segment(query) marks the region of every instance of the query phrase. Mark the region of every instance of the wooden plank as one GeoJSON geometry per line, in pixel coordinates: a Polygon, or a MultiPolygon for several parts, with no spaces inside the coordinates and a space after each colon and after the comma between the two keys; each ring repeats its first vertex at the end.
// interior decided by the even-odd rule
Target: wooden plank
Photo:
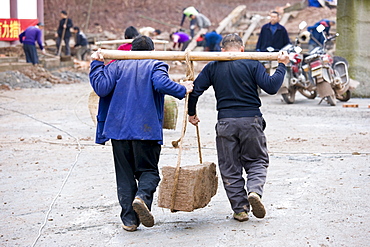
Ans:
{"type": "MultiPolygon", "coordinates": [[[[132,59],[148,59],[169,60],[171,61],[186,60],[185,56],[186,52],[168,51],[132,51],[110,50],[106,50],[102,49],[100,51],[104,58],[107,59],[125,60],[132,59]]],[[[190,60],[195,61],[216,61],[214,60],[222,61],[243,59],[262,60],[277,60],[279,52],[190,52],[189,54],[190,60]]]]}
{"type": "Polygon", "coordinates": [[[246,43],[248,40],[250,36],[253,32],[259,23],[261,19],[263,19],[260,15],[256,15],[252,18],[252,22],[249,26],[247,30],[243,36],[242,38],[243,42],[243,44],[247,44],[246,43]]]}
{"type": "MultiPolygon", "coordinates": [[[[133,39],[125,39],[121,40],[115,40],[103,41],[99,41],[95,42],[95,45],[104,45],[115,44],[132,43],[133,39]]],[[[158,40],[154,39],[152,40],[154,44],[167,44],[170,42],[166,40],[158,40]]]]}
{"type": "Polygon", "coordinates": [[[343,104],[343,107],[348,108],[357,108],[360,106],[357,104],[343,104]]]}
{"type": "Polygon", "coordinates": [[[188,45],[187,48],[191,50],[194,50],[197,46],[197,41],[196,41],[200,36],[202,34],[206,34],[208,30],[207,28],[202,28],[201,30],[200,28],[200,32],[199,30],[197,34],[196,34],[188,45]]]}
{"type": "Polygon", "coordinates": [[[279,23],[284,26],[288,21],[291,15],[291,13],[284,13],[279,23]]]}
{"type": "Polygon", "coordinates": [[[245,16],[247,9],[246,5],[239,5],[225,18],[219,23],[219,27],[215,30],[218,34],[222,33],[229,25],[233,25],[237,23],[243,16],[245,16]]]}

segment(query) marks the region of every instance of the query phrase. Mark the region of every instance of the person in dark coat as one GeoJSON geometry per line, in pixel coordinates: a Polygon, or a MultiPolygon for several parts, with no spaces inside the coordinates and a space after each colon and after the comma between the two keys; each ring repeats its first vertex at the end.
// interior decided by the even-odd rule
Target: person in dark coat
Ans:
{"type": "Polygon", "coordinates": [[[273,10],[270,14],[270,22],[262,26],[259,38],[256,47],[256,51],[266,52],[268,47],[272,47],[276,52],[285,46],[291,43],[289,38],[288,33],[284,26],[283,26],[279,23],[280,17],[279,13],[273,10]]]}
{"type": "Polygon", "coordinates": [[[89,49],[88,46],[88,41],[85,34],[82,31],[81,32],[79,27],[75,26],[73,29],[73,31],[75,34],[75,45],[74,47],[78,49],[76,53],[76,56],[78,60],[85,60],[85,56],[89,49]]]}
{"type": "MultiPolygon", "coordinates": [[[[208,87],[213,87],[217,103],[218,119],[216,126],[216,143],[219,168],[228,199],[234,212],[233,218],[239,221],[246,221],[251,207],[253,216],[264,219],[266,212],[261,200],[269,163],[269,158],[264,131],[265,123],[260,110],[261,102],[258,92],[258,86],[269,94],[276,94],[283,82],[286,69],[286,64],[290,61],[287,52],[280,52],[278,59],[279,66],[271,77],[259,61],[243,59],[231,61],[212,61],[205,66],[194,82],[193,92],[189,94],[188,108],[189,122],[196,126],[200,121],[196,109],[198,99],[208,87]],[[243,169],[247,175],[247,181],[243,177],[243,169]]],[[[243,40],[236,34],[229,34],[222,39],[222,52],[244,52],[243,40]]]]}
{"type": "Polygon", "coordinates": [[[60,55],[59,52],[59,48],[61,44],[62,39],[62,37],[65,43],[65,55],[70,55],[70,47],[69,43],[71,35],[71,31],[69,30],[73,27],[73,23],[72,20],[69,18],[68,17],[67,12],[63,10],[64,11],[61,11],[60,15],[62,19],[59,21],[59,25],[57,31],[55,35],[57,37],[56,44],[57,51],[56,55],[60,55]]]}

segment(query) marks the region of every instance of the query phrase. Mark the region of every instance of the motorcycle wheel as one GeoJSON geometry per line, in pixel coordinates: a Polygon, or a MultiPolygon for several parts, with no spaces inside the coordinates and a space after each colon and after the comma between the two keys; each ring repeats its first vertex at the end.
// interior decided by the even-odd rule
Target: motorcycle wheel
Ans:
{"type": "Polygon", "coordinates": [[[341,61],[345,63],[347,65],[347,69],[349,65],[347,60],[345,58],[338,56],[334,56],[333,59],[332,67],[334,68],[334,66],[337,62],[341,61]]]}
{"type": "Polygon", "coordinates": [[[351,97],[351,92],[352,91],[348,90],[346,92],[341,95],[337,95],[336,98],[341,101],[343,102],[347,102],[351,97]]]}
{"type": "Polygon", "coordinates": [[[284,94],[282,94],[283,100],[288,104],[293,104],[295,101],[296,88],[289,88],[288,91],[288,93],[284,94]]]}
{"type": "Polygon", "coordinates": [[[304,96],[309,99],[315,99],[317,95],[317,92],[315,91],[311,91],[301,88],[297,90],[304,96]]]}
{"type": "Polygon", "coordinates": [[[331,96],[326,96],[326,99],[328,103],[332,106],[335,106],[336,104],[336,99],[334,95],[329,95],[331,96]]]}

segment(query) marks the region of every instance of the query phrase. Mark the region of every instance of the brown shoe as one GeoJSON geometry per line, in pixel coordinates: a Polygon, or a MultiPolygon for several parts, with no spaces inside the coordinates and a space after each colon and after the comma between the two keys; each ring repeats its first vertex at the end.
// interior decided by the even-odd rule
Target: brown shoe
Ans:
{"type": "Polygon", "coordinates": [[[266,212],[264,206],[261,201],[260,197],[257,193],[253,192],[251,192],[248,197],[248,200],[252,208],[252,212],[255,217],[258,218],[264,218],[266,214],[266,212]]]}
{"type": "Polygon", "coordinates": [[[134,210],[137,214],[141,223],[145,226],[148,227],[152,227],[154,224],[154,218],[150,211],[143,200],[141,198],[137,197],[134,200],[132,205],[134,210]]]}
{"type": "Polygon", "coordinates": [[[246,221],[248,221],[249,218],[247,213],[245,212],[241,212],[239,213],[235,213],[233,214],[233,218],[241,222],[246,221]]]}
{"type": "Polygon", "coordinates": [[[123,224],[122,227],[123,229],[127,231],[132,232],[137,230],[137,226],[135,225],[127,226],[123,224]]]}

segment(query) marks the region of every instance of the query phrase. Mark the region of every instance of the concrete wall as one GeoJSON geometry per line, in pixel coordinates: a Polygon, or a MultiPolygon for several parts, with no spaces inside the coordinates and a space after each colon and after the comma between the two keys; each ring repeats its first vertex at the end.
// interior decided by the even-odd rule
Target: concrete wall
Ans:
{"type": "Polygon", "coordinates": [[[355,89],[353,93],[355,97],[370,97],[370,0],[339,0],[337,8],[337,31],[340,35],[337,39],[336,51],[335,55],[344,57],[348,60],[350,77],[360,82],[360,85],[355,89]]]}

